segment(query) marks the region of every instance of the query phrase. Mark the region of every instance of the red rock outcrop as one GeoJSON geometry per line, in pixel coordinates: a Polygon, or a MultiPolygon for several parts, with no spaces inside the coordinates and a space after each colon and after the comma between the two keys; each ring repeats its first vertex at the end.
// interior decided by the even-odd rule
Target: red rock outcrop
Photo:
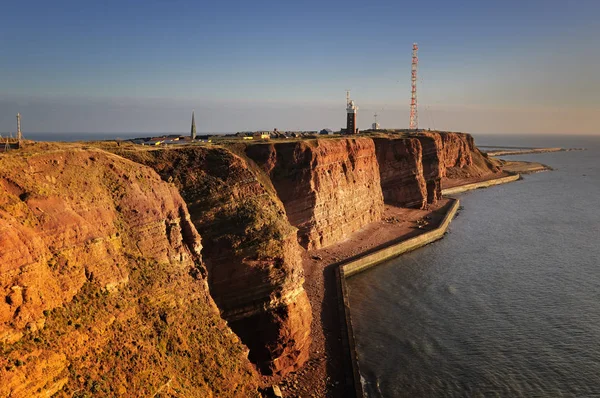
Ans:
{"type": "Polygon", "coordinates": [[[422,149],[420,141],[415,138],[374,138],[380,174],[381,186],[385,203],[406,207],[425,208],[428,203],[427,186],[423,171],[422,149]]]}
{"type": "Polygon", "coordinates": [[[257,378],[246,356],[248,352],[222,320],[209,294],[200,253],[200,237],[190,220],[186,205],[174,186],[166,183],[151,169],[99,150],[82,150],[72,146],[67,150],[54,150],[46,153],[18,152],[0,155],[0,291],[3,295],[0,307],[0,396],[23,397],[49,396],[58,392],[64,396],[96,394],[107,396],[148,396],[159,393],[193,396],[213,396],[256,395],[257,378]]]}
{"type": "Polygon", "coordinates": [[[443,162],[440,160],[441,150],[441,138],[439,134],[429,133],[421,133],[414,136],[421,142],[422,152],[423,174],[426,183],[427,195],[427,204],[434,204],[442,197],[441,192],[441,182],[443,166],[443,162]]]}
{"type": "Polygon", "coordinates": [[[247,155],[257,163],[270,177],[279,198],[282,201],[291,224],[297,227],[299,240],[305,248],[314,249],[333,244],[369,223],[380,219],[383,211],[383,199],[380,182],[379,170],[373,140],[366,138],[349,138],[302,141],[298,142],[249,145],[246,150],[247,155]]]}
{"type": "Polygon", "coordinates": [[[486,174],[498,173],[500,168],[480,152],[475,146],[472,135],[464,133],[429,131],[423,131],[413,135],[421,142],[423,156],[423,170],[427,188],[428,203],[435,203],[441,196],[441,182],[443,178],[459,178],[480,177],[486,174]]]}
{"type": "Polygon", "coordinates": [[[296,231],[287,220],[284,210],[268,180],[259,170],[253,171],[245,160],[226,149],[198,147],[145,151],[141,152],[133,146],[132,151],[122,150],[122,155],[153,167],[166,181],[172,181],[179,189],[188,206],[192,221],[204,239],[203,257],[206,262],[211,293],[223,316],[234,331],[250,349],[249,357],[264,374],[284,374],[301,366],[309,358],[311,311],[307,295],[303,288],[304,278],[300,255],[301,249],[297,242],[296,231]]]}
{"type": "Polygon", "coordinates": [[[443,174],[443,178],[452,179],[463,179],[475,177],[481,177],[490,174],[495,174],[501,172],[499,162],[489,158],[481,152],[475,145],[473,137],[469,134],[461,133],[447,133],[442,135],[442,150],[445,169],[443,174]]]}
{"type": "Polygon", "coordinates": [[[257,376],[247,356],[266,374],[283,374],[297,369],[309,358],[311,309],[303,284],[301,245],[311,250],[336,243],[365,225],[381,219],[384,203],[423,208],[441,198],[441,180],[477,177],[500,172],[498,165],[479,152],[469,134],[437,132],[395,133],[369,138],[340,138],[231,146],[227,148],[191,146],[169,149],[148,150],[135,146],[105,147],[138,163],[111,154],[74,145],[51,145],[0,155],[0,292],[5,296],[0,305],[0,396],[20,397],[82,394],[112,396],[150,396],[158,394],[192,396],[256,396],[257,376]]]}

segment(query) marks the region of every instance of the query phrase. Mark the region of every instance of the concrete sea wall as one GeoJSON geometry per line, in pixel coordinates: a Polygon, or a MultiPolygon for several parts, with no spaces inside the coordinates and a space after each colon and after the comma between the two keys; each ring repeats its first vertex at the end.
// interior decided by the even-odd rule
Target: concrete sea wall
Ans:
{"type": "Polygon", "coordinates": [[[451,195],[460,193],[476,189],[482,188],[486,188],[491,186],[498,185],[515,181],[521,178],[520,174],[516,174],[505,177],[475,183],[462,185],[460,186],[445,189],[441,190],[443,195],[451,195]]]}
{"type": "Polygon", "coordinates": [[[434,229],[404,241],[387,247],[375,252],[341,265],[341,275],[346,278],[356,274],[374,266],[382,262],[435,241],[442,238],[447,229],[459,206],[459,200],[452,198],[452,203],[440,225],[434,229]]]}
{"type": "Polygon", "coordinates": [[[340,302],[340,311],[342,318],[342,323],[345,327],[342,334],[343,338],[343,343],[346,347],[346,352],[349,357],[350,366],[347,370],[347,383],[353,385],[356,397],[360,398],[364,396],[360,376],[358,356],[355,345],[346,279],[353,275],[360,273],[385,261],[433,242],[442,238],[446,232],[452,220],[458,211],[460,203],[458,199],[452,199],[449,209],[439,226],[433,230],[424,233],[418,236],[396,244],[393,244],[381,250],[350,261],[342,264],[337,268],[337,277],[340,302]]]}

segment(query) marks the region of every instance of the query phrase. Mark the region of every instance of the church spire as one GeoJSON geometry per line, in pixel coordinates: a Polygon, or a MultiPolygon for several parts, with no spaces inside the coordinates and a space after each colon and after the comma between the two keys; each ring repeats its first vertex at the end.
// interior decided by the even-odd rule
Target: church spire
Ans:
{"type": "Polygon", "coordinates": [[[192,113],[191,131],[191,139],[194,140],[196,139],[196,128],[195,121],[194,110],[192,113]]]}

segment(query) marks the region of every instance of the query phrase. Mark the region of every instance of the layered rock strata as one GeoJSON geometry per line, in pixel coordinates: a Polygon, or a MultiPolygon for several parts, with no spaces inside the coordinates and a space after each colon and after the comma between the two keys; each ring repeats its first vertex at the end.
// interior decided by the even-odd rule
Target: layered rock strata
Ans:
{"type": "Polygon", "coordinates": [[[414,134],[414,137],[420,141],[422,148],[422,154],[423,172],[427,189],[427,203],[432,204],[441,198],[441,182],[443,178],[457,179],[462,178],[479,177],[500,172],[500,168],[477,149],[472,136],[464,133],[425,131],[414,134]]]}
{"type": "Polygon", "coordinates": [[[425,180],[427,193],[427,204],[434,204],[442,197],[441,190],[441,180],[444,168],[443,163],[440,158],[441,156],[441,138],[439,134],[435,133],[422,133],[415,136],[420,141],[422,149],[422,153],[423,175],[425,180]]]}
{"type": "Polygon", "coordinates": [[[192,221],[204,239],[203,257],[207,265],[211,293],[225,319],[250,350],[250,358],[264,374],[284,374],[301,366],[309,355],[311,313],[309,301],[303,286],[304,278],[300,255],[301,249],[296,240],[296,229],[289,224],[283,207],[266,178],[259,170],[253,171],[244,159],[223,148],[189,147],[176,149],[145,151],[122,151],[123,155],[152,167],[167,181],[171,181],[179,190],[188,205],[192,221]]]}
{"type": "Polygon", "coordinates": [[[415,138],[374,138],[378,164],[380,173],[381,186],[385,203],[391,204],[403,207],[425,208],[428,204],[427,184],[425,179],[423,170],[422,147],[420,141],[415,138]]]}
{"type": "Polygon", "coordinates": [[[247,358],[247,350],[225,324],[209,294],[200,252],[200,237],[190,219],[186,205],[174,186],[166,183],[151,169],[101,151],[72,148],[44,153],[8,154],[0,156],[0,290],[3,296],[0,307],[0,396],[21,397],[91,395],[114,396],[152,396],[157,394],[195,396],[256,396],[257,377],[247,358]]]}
{"type": "Polygon", "coordinates": [[[501,172],[501,170],[499,162],[483,154],[475,145],[473,137],[469,134],[461,133],[447,133],[442,135],[442,155],[444,159],[444,168],[443,178],[453,179],[477,177],[481,177],[487,174],[493,174],[501,172]]]}
{"type": "Polygon", "coordinates": [[[335,243],[369,223],[380,220],[383,210],[383,197],[381,189],[378,163],[373,140],[366,138],[303,141],[287,143],[259,144],[247,146],[246,152],[270,177],[279,198],[285,207],[289,222],[298,228],[299,241],[306,249],[315,249],[335,243]]]}
{"type": "Polygon", "coordinates": [[[153,150],[131,145],[114,146],[110,149],[138,163],[102,151],[45,144],[45,153],[33,150],[0,155],[0,289],[5,296],[0,305],[0,396],[37,396],[91,394],[114,396],[151,396],[157,394],[195,396],[254,396],[258,379],[246,355],[266,374],[283,374],[299,368],[309,358],[311,310],[303,285],[300,241],[308,250],[336,243],[363,226],[381,218],[384,203],[423,208],[441,198],[441,179],[462,179],[500,172],[496,163],[480,153],[467,133],[422,132],[415,134],[391,134],[366,137],[231,145],[227,148],[194,146],[153,150]],[[219,311],[249,350],[244,347],[219,316],[219,311]]]}

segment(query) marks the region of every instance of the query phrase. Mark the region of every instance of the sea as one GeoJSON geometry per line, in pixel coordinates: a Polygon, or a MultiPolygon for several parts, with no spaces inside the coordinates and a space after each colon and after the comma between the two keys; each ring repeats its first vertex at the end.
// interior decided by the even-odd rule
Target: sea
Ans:
{"type": "Polygon", "coordinates": [[[354,276],[348,280],[350,306],[363,387],[367,397],[600,397],[600,137],[564,136],[474,136],[477,145],[584,148],[588,150],[509,156],[505,159],[536,161],[550,166],[555,170],[525,176],[521,181],[457,195],[463,207],[443,239],[354,276]]]}

